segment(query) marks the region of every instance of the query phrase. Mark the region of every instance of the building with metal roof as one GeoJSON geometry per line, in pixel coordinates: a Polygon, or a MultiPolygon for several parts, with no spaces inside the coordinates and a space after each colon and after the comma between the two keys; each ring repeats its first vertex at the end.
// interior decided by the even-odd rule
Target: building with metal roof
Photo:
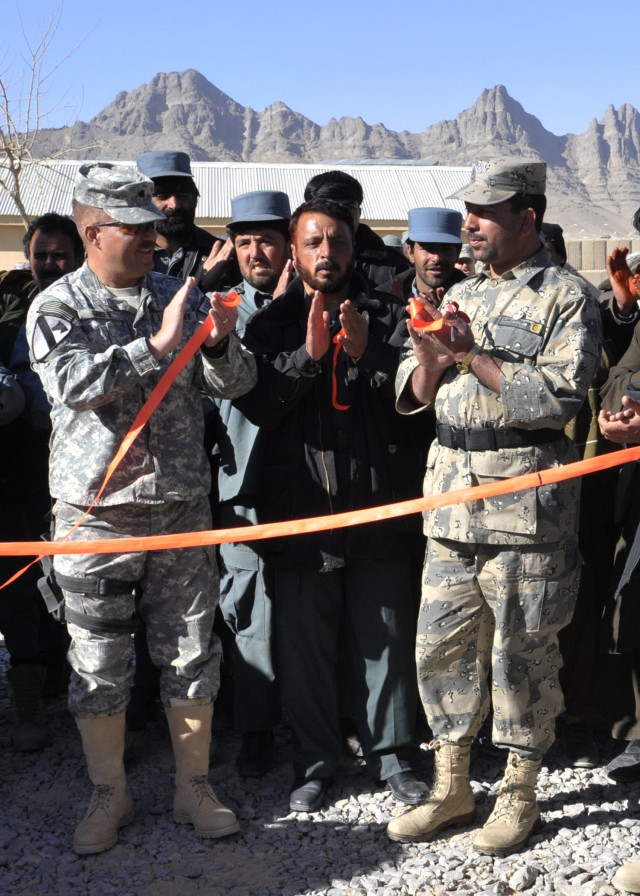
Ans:
{"type": "MultiPolygon", "coordinates": [[[[400,234],[406,229],[408,209],[422,206],[437,206],[454,208],[464,213],[463,203],[445,198],[469,182],[471,169],[467,167],[454,168],[431,165],[337,163],[333,164],[273,164],[192,162],[194,179],[200,192],[197,214],[197,225],[220,234],[231,217],[231,199],[244,192],[267,189],[282,190],[289,195],[293,209],[303,202],[304,187],[312,177],[327,170],[341,169],[354,177],[362,184],[364,195],[362,220],[382,235],[400,234]]],[[[28,215],[33,218],[50,211],[70,215],[73,185],[77,171],[82,162],[75,160],[56,160],[27,165],[21,176],[21,196],[28,215]]],[[[13,199],[5,192],[0,191],[0,269],[8,269],[22,258],[21,241],[24,230],[13,199]]]]}
{"type": "MultiPolygon", "coordinates": [[[[447,167],[429,163],[366,161],[361,163],[341,160],[319,164],[272,164],[217,162],[192,162],[193,177],[200,192],[196,223],[212,232],[222,235],[231,216],[231,199],[245,192],[264,189],[282,190],[288,194],[293,209],[303,202],[304,187],[312,177],[325,171],[339,169],[353,176],[362,184],[364,195],[362,220],[382,236],[389,234],[400,235],[407,228],[407,210],[418,207],[449,207],[465,213],[463,202],[446,198],[470,181],[471,167],[447,167]]],[[[73,186],[78,168],[84,162],[76,160],[54,160],[27,165],[21,176],[22,199],[30,219],[51,211],[71,215],[73,186]]],[[[568,262],[593,284],[598,284],[606,275],[605,260],[615,246],[628,246],[632,252],[640,250],[640,240],[636,238],[567,240],[568,262]]],[[[0,270],[7,270],[24,261],[22,242],[24,228],[13,200],[6,192],[0,190],[0,270]]]]}

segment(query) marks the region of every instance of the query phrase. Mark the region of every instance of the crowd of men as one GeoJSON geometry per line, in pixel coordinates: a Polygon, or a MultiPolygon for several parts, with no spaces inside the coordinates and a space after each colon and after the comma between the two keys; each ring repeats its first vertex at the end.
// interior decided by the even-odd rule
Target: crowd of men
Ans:
{"type": "MultiPolygon", "coordinates": [[[[545,481],[542,474],[604,449],[640,441],[639,275],[624,249],[609,258],[607,290],[598,297],[567,265],[561,227],[545,224],[546,164],[522,158],[477,160],[470,183],[451,197],[465,202],[466,216],[447,208],[411,208],[401,246],[388,245],[360,220],[363,195],[359,181],[338,170],[315,176],[296,210],[282,191],[254,191],[233,198],[226,239],[215,238],[194,224],[198,195],[186,153],[152,150],[131,166],[98,162],[81,166],[73,191],[73,219],[47,214],[33,223],[24,240],[32,274],[2,280],[0,414],[7,457],[2,506],[3,540],[33,539],[44,533],[46,512],[52,510],[50,537],[93,540],[179,533],[319,517],[328,519],[319,531],[199,548],[56,556],[50,573],[38,583],[59,623],[46,611],[31,573],[2,593],[0,615],[16,712],[14,749],[39,750],[49,743],[41,712],[47,689],[67,685],[94,792],[73,839],[77,854],[108,850],[135,815],[123,761],[126,725],[142,724],[154,703],[166,712],[175,758],[174,818],[208,839],[234,834],[241,828],[232,810],[219,801],[208,779],[212,719],[223,653],[231,666],[234,721],[242,737],[237,773],[261,778],[271,765],[274,729],[284,712],[292,738],[291,812],[316,812],[326,801],[347,735],[355,735],[372,777],[410,808],[390,819],[386,834],[398,842],[423,842],[476,816],[470,771],[472,745],[486,724],[506,767],[493,812],[472,839],[476,852],[500,856],[522,849],[541,824],[535,782],[564,708],[567,762],[588,769],[599,763],[592,728],[606,723],[630,744],[608,771],[632,779],[640,767],[640,688],[612,719],[601,681],[635,677],[637,636],[618,617],[638,600],[637,501],[621,514],[616,470],[588,478],[581,511],[579,477],[545,481]],[[116,467],[109,467],[143,407],[179,352],[206,321],[206,335],[116,467]],[[462,503],[437,501],[425,513],[332,528],[331,517],[424,496],[470,490],[462,503]],[[418,775],[417,730],[431,739],[435,771],[431,788],[418,775]],[[628,662],[606,666],[605,633],[610,622],[628,662]],[[535,471],[541,484],[519,492],[500,489],[503,482],[535,471]],[[17,453],[30,464],[16,476],[17,453]]],[[[640,862],[618,870],[615,883],[640,893],[640,862]]],[[[7,579],[20,565],[5,557],[1,570],[7,579]]]]}

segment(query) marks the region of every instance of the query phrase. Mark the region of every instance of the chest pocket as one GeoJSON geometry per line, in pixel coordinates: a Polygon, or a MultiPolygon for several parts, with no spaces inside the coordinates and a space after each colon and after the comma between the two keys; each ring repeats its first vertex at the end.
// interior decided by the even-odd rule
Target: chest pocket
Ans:
{"type": "Polygon", "coordinates": [[[489,338],[494,347],[500,352],[527,358],[534,358],[540,352],[545,331],[545,325],[539,322],[522,319],[516,319],[502,315],[497,320],[489,329],[489,338]]]}
{"type": "Polygon", "coordinates": [[[133,314],[124,311],[91,309],[83,309],[78,312],[82,327],[88,338],[92,352],[102,352],[114,345],[125,345],[131,342],[135,337],[132,327],[133,314]]]}

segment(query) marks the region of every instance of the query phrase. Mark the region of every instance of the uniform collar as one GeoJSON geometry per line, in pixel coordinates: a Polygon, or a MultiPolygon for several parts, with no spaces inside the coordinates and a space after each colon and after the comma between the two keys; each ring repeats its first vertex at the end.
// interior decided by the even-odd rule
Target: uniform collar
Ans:
{"type": "MultiPolygon", "coordinates": [[[[483,267],[477,276],[484,279],[496,279],[496,282],[501,281],[505,281],[518,280],[521,284],[525,285],[537,275],[551,264],[547,250],[542,245],[537,252],[523,261],[512,269],[506,272],[498,278],[492,278],[490,272],[490,267],[488,263],[484,264],[483,267]]],[[[470,281],[474,278],[469,278],[470,281]]]]}

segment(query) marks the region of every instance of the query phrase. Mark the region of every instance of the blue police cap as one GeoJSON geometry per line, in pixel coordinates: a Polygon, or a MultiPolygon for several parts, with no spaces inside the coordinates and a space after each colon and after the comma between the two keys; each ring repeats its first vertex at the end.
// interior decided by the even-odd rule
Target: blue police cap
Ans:
{"type": "Polygon", "coordinates": [[[408,211],[408,239],[414,242],[425,243],[442,243],[461,244],[462,216],[460,212],[451,209],[429,207],[431,208],[416,208],[408,211]]]}
{"type": "Polygon", "coordinates": [[[233,232],[237,230],[240,225],[255,222],[288,222],[291,216],[290,202],[286,193],[278,191],[254,191],[239,195],[231,200],[232,218],[227,229],[233,232]]]}
{"type": "Polygon", "coordinates": [[[164,177],[187,177],[192,178],[192,174],[189,155],[181,151],[158,150],[145,152],[139,156],[136,163],[140,171],[148,177],[152,179],[164,177]]]}

